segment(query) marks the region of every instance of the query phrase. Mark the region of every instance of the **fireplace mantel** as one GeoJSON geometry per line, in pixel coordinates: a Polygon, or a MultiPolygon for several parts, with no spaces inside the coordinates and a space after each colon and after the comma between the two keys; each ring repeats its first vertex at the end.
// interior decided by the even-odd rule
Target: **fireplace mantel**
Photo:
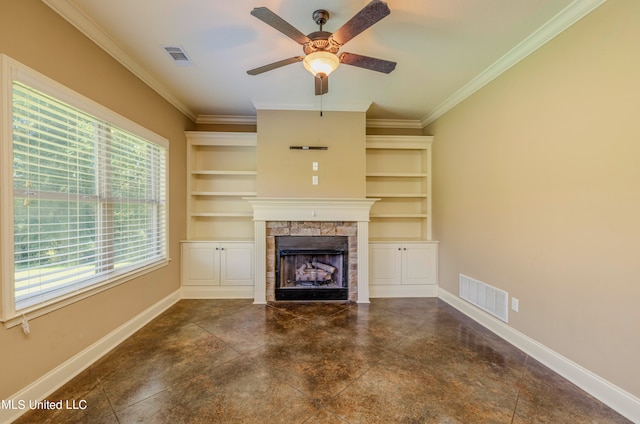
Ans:
{"type": "Polygon", "coordinates": [[[371,206],[379,199],[367,198],[288,198],[262,197],[244,197],[253,206],[253,218],[254,222],[256,278],[255,284],[254,303],[259,304],[266,304],[266,257],[267,253],[266,238],[266,222],[271,221],[341,221],[357,223],[358,280],[358,303],[369,303],[368,250],[368,241],[370,212],[371,206]]]}
{"type": "Polygon", "coordinates": [[[254,213],[254,221],[369,221],[370,207],[379,199],[367,198],[296,198],[250,197],[245,199],[252,205],[254,213]]]}

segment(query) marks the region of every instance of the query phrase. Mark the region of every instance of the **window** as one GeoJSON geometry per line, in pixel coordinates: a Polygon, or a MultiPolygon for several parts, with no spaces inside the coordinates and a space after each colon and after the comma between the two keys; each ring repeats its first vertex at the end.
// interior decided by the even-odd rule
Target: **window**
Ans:
{"type": "Polygon", "coordinates": [[[167,257],[166,169],[167,157],[167,144],[165,140],[59,86],[49,88],[44,78],[19,78],[32,74],[22,68],[22,72],[12,72],[14,78],[4,84],[4,89],[10,89],[10,117],[2,117],[12,126],[2,143],[10,145],[10,155],[3,154],[2,167],[11,167],[12,194],[3,193],[2,214],[11,217],[13,232],[11,241],[8,234],[3,234],[3,275],[8,276],[5,265],[10,264],[13,274],[3,290],[3,317],[7,318],[121,281],[145,269],[166,263],[167,257]],[[62,94],[73,102],[62,101],[54,94],[62,94]],[[11,243],[13,252],[5,252],[6,242],[11,243]],[[6,198],[11,200],[12,210],[7,210],[6,198]],[[6,257],[13,254],[12,262],[6,257]]]}

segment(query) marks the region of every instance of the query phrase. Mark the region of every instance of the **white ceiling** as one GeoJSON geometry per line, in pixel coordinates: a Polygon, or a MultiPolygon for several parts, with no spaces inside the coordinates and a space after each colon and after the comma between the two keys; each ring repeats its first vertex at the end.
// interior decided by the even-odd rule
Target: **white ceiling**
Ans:
{"type": "MultiPolygon", "coordinates": [[[[320,96],[314,96],[313,78],[300,62],[256,76],[247,76],[247,70],[293,56],[303,55],[302,46],[249,14],[254,7],[266,6],[305,34],[319,30],[311,17],[313,11],[322,8],[330,11],[331,17],[323,30],[333,32],[367,4],[369,0],[232,0],[42,0],[45,2],[191,118],[200,122],[255,121],[255,106],[274,108],[320,109],[320,96]],[[193,62],[193,66],[176,66],[163,49],[165,45],[181,45],[193,62]]],[[[342,64],[330,77],[329,93],[321,97],[324,110],[367,109],[367,119],[381,123],[407,120],[419,126],[425,125],[602,3],[605,0],[387,0],[391,14],[346,44],[340,50],[398,62],[396,69],[389,75],[342,64]]]]}

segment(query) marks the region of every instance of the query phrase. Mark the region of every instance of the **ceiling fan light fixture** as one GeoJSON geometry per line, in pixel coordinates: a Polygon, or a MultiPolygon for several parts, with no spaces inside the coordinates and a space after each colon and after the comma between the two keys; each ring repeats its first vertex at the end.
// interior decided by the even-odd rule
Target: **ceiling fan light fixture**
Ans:
{"type": "Polygon", "coordinates": [[[335,54],[325,51],[317,51],[307,55],[303,60],[303,64],[306,69],[315,76],[322,73],[327,76],[339,66],[340,60],[335,54]]]}

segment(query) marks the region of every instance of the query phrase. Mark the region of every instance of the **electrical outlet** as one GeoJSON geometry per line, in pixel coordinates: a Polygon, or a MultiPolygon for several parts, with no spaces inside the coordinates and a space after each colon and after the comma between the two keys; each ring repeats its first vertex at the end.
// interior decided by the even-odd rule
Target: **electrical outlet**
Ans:
{"type": "Polygon", "coordinates": [[[312,170],[314,171],[318,171],[319,167],[319,163],[317,162],[313,162],[312,165],[312,170]]]}
{"type": "Polygon", "coordinates": [[[314,175],[313,177],[312,175],[312,185],[318,185],[318,176],[314,175]]]}
{"type": "Polygon", "coordinates": [[[517,298],[513,297],[512,296],[511,303],[511,309],[516,312],[518,312],[519,308],[519,301],[517,298]]]}

